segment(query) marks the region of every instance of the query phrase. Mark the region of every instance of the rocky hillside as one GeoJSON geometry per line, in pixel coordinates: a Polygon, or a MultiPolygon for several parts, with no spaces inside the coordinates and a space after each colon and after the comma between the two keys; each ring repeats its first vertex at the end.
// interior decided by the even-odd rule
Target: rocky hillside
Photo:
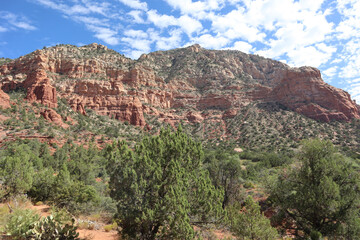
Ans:
{"type": "MultiPolygon", "coordinates": [[[[323,81],[319,70],[311,67],[292,68],[280,62],[254,55],[250,55],[237,51],[206,50],[198,45],[166,51],[160,51],[142,55],[138,60],[134,61],[102,45],[94,43],[83,47],[64,45],[39,50],[9,62],[5,61],[0,67],[0,82],[1,86],[0,99],[2,108],[10,107],[10,100],[6,93],[19,89],[26,90],[26,100],[43,104],[50,108],[57,108],[59,99],[65,100],[72,109],[86,116],[86,109],[90,109],[100,115],[105,115],[150,130],[156,122],[174,124],[181,121],[192,125],[201,124],[203,131],[207,131],[203,123],[210,123],[210,132],[221,131],[216,137],[237,137],[238,127],[242,126],[251,106],[275,105],[313,119],[323,122],[337,121],[348,122],[354,119],[360,119],[360,109],[345,91],[328,85],[323,81]],[[243,119],[234,124],[233,119],[243,119]]],[[[54,111],[47,109],[40,114],[49,120],[54,119],[61,125],[61,117],[54,111]]],[[[260,113],[263,108],[256,107],[260,113]]]]}

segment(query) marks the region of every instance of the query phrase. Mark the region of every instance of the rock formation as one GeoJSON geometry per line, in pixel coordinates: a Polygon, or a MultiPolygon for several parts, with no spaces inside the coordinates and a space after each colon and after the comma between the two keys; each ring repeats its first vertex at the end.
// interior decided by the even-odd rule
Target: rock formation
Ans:
{"type": "Polygon", "coordinates": [[[52,122],[57,125],[64,128],[68,128],[69,126],[62,121],[62,118],[55,110],[51,109],[44,109],[44,110],[39,113],[45,118],[43,119],[45,119],[51,122],[52,122]]]}
{"type": "Polygon", "coordinates": [[[11,104],[10,106],[10,98],[5,92],[0,89],[0,107],[4,109],[10,108],[11,104]]]}
{"type": "MultiPolygon", "coordinates": [[[[83,47],[62,45],[37,51],[0,66],[0,77],[1,87],[5,92],[21,88],[27,89],[26,100],[35,101],[52,108],[57,107],[57,98],[65,98],[71,107],[82,114],[86,114],[86,109],[91,109],[101,115],[105,115],[143,127],[147,125],[144,114],[159,116],[159,120],[173,124],[179,121],[198,123],[210,118],[221,121],[235,117],[240,109],[249,104],[256,102],[273,102],[281,104],[292,110],[317,120],[328,122],[332,120],[348,121],[354,118],[360,118],[359,108],[346,92],[326,84],[321,78],[320,71],[310,67],[292,68],[280,62],[254,55],[250,55],[237,51],[225,51],[207,50],[195,45],[185,48],[144,54],[136,61],[127,58],[99,44],[93,44],[83,47]],[[218,111],[218,115],[213,115],[208,111],[218,111]]],[[[46,118],[57,119],[56,115],[50,110],[41,114],[46,118]]],[[[0,92],[1,99],[6,104],[6,94],[0,92]]]]}

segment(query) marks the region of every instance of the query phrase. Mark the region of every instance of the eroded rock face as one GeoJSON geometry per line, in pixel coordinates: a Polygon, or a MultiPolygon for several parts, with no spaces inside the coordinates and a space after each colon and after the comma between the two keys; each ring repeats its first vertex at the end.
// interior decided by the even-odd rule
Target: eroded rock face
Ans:
{"type": "Polygon", "coordinates": [[[354,118],[360,118],[359,111],[356,106],[355,102],[351,100],[350,95],[346,92],[340,89],[338,89],[327,84],[321,79],[321,75],[319,70],[311,67],[303,67],[301,68],[289,70],[283,78],[280,83],[271,93],[273,99],[295,111],[303,114],[311,118],[327,122],[331,120],[339,120],[348,121],[354,118]]]}
{"type": "Polygon", "coordinates": [[[57,98],[56,89],[51,85],[51,81],[47,76],[45,71],[41,69],[36,69],[36,70],[32,72],[28,75],[26,79],[21,85],[21,86],[27,90],[27,94],[26,99],[32,102],[39,102],[42,104],[51,108],[56,108],[57,106],[57,98]]]}
{"type": "Polygon", "coordinates": [[[235,51],[225,51],[207,50],[195,45],[185,48],[144,54],[136,61],[129,59],[99,44],[93,44],[82,47],[64,45],[36,51],[7,64],[0,66],[0,76],[1,88],[5,91],[13,90],[21,87],[27,90],[26,100],[39,102],[52,108],[57,106],[57,97],[64,98],[75,111],[86,114],[85,108],[91,109],[102,115],[107,115],[138,126],[147,126],[143,113],[158,116],[160,120],[172,125],[180,121],[198,123],[210,118],[221,121],[235,117],[242,107],[255,102],[277,102],[297,112],[318,120],[327,122],[333,120],[349,121],[354,118],[360,118],[359,107],[346,92],[324,83],[319,70],[310,67],[292,68],[280,62],[235,51]],[[212,116],[208,111],[218,111],[217,116],[212,116]]]}
{"type": "Polygon", "coordinates": [[[39,113],[44,117],[45,120],[52,122],[57,125],[64,128],[68,128],[69,126],[63,122],[62,118],[55,110],[51,109],[45,109],[39,113]]]}
{"type": "Polygon", "coordinates": [[[10,98],[5,92],[0,89],[0,107],[4,109],[10,108],[11,107],[10,102],[10,98]]]}

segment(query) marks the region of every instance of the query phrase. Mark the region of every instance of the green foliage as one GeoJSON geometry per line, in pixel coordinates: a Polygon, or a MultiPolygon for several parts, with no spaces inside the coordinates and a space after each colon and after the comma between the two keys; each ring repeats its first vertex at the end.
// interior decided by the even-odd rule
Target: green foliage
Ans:
{"type": "Polygon", "coordinates": [[[308,236],[312,233],[318,232],[325,236],[341,236],[351,234],[349,231],[349,225],[353,225],[352,228],[355,233],[359,227],[359,210],[358,208],[360,196],[359,174],[353,169],[351,163],[344,157],[336,152],[336,150],[330,141],[322,141],[317,139],[304,141],[298,157],[302,166],[285,171],[278,179],[271,190],[271,198],[287,217],[294,220],[298,230],[302,231],[308,236]]]}
{"type": "Polygon", "coordinates": [[[251,196],[248,196],[244,204],[243,210],[241,210],[241,206],[239,204],[235,204],[227,208],[228,218],[229,223],[231,231],[240,239],[245,240],[271,240],[275,239],[279,237],[276,229],[271,226],[270,221],[262,214],[260,210],[260,206],[255,202],[251,196]]]}
{"type": "Polygon", "coordinates": [[[54,191],[53,187],[54,187],[56,177],[54,175],[54,171],[50,168],[45,168],[42,170],[37,172],[33,177],[33,182],[32,186],[28,192],[28,196],[32,198],[35,201],[45,201],[51,198],[54,191]]]}
{"type": "Polygon", "coordinates": [[[72,181],[68,170],[66,164],[63,164],[63,166],[56,178],[54,185],[54,191],[52,199],[58,206],[71,208],[77,206],[75,205],[93,201],[94,203],[99,201],[97,192],[93,186],[87,185],[80,181],[72,181]]]}
{"type": "Polygon", "coordinates": [[[32,239],[43,240],[55,239],[62,240],[77,240],[81,239],[77,237],[80,235],[76,231],[77,227],[75,226],[74,225],[74,220],[73,218],[71,224],[66,224],[64,225],[56,220],[53,216],[50,215],[49,217],[43,218],[39,221],[35,223],[30,235],[32,239]]]}
{"type": "Polygon", "coordinates": [[[15,209],[13,213],[9,217],[8,222],[5,228],[5,232],[9,235],[14,239],[24,240],[26,239],[47,240],[51,239],[66,240],[79,240],[76,226],[74,226],[74,219],[71,220],[71,223],[64,223],[51,215],[45,218],[40,218],[34,211],[27,209],[15,209]]]}
{"type": "Polygon", "coordinates": [[[3,179],[3,183],[5,187],[5,193],[6,191],[5,197],[7,197],[23,193],[27,191],[31,188],[33,179],[33,168],[31,163],[28,158],[21,158],[16,156],[12,157],[8,156],[1,160],[4,166],[0,174],[0,178],[3,179]]]}
{"type": "Polygon", "coordinates": [[[206,171],[202,169],[203,152],[200,144],[195,142],[183,133],[180,125],[176,133],[172,133],[170,129],[160,131],[160,135],[152,138],[145,138],[137,145],[133,152],[124,142],[119,142],[107,147],[106,154],[108,161],[108,171],[111,177],[110,182],[111,196],[118,202],[117,206],[119,223],[122,229],[122,234],[126,237],[134,239],[190,239],[194,237],[194,232],[191,222],[197,222],[216,221],[216,215],[221,213],[221,192],[217,191],[211,183],[206,171]]]}
{"type": "Polygon", "coordinates": [[[32,235],[32,230],[34,227],[37,221],[39,221],[39,215],[37,215],[34,211],[27,209],[15,209],[13,213],[9,217],[7,225],[5,227],[5,232],[9,235],[16,239],[24,240],[29,238],[28,237],[32,235]]]}
{"type": "Polygon", "coordinates": [[[241,173],[242,173],[240,160],[238,155],[233,153],[226,152],[226,150],[220,149],[216,151],[210,151],[206,152],[205,160],[204,161],[206,169],[209,171],[210,177],[215,187],[224,191],[224,195],[222,205],[223,209],[229,204],[241,199],[241,187],[240,189],[241,181],[241,173]]]}

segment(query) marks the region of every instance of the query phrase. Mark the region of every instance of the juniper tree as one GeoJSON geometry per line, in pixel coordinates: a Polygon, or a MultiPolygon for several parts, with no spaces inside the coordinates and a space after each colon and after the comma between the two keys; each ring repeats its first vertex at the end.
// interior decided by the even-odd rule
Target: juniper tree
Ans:
{"type": "Polygon", "coordinates": [[[203,152],[200,143],[195,142],[181,131],[181,125],[174,134],[170,129],[161,131],[159,136],[144,139],[132,150],[123,142],[114,143],[106,149],[106,155],[108,159],[108,172],[110,176],[110,186],[112,198],[117,201],[117,212],[123,236],[136,239],[190,239],[194,237],[193,223],[200,223],[216,220],[216,215],[221,213],[221,192],[215,189],[210,180],[207,173],[202,167],[203,152]]]}
{"type": "Polygon", "coordinates": [[[283,173],[272,188],[270,197],[280,209],[280,213],[294,221],[296,225],[296,229],[301,231],[306,235],[315,238],[322,235],[336,237],[341,240],[344,236],[350,236],[345,239],[353,239],[354,236],[359,236],[360,232],[359,209],[358,210],[360,195],[359,174],[354,170],[350,161],[338,153],[330,141],[322,141],[317,139],[313,140],[304,141],[298,157],[301,165],[283,173]]]}

